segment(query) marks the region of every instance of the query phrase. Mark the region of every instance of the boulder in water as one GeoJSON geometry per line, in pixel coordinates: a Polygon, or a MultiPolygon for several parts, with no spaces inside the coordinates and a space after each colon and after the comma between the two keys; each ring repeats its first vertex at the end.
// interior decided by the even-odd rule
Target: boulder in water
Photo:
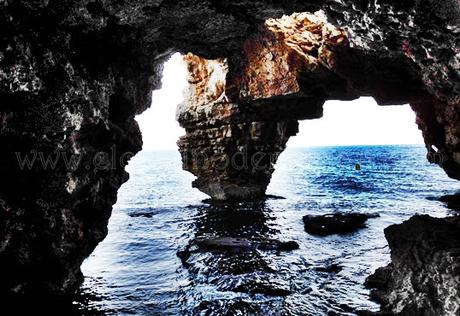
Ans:
{"type": "Polygon", "coordinates": [[[374,214],[356,213],[336,213],[334,214],[327,214],[318,216],[312,215],[307,215],[303,217],[303,220],[306,232],[311,233],[309,234],[324,236],[334,234],[344,234],[353,232],[360,228],[364,227],[367,219],[377,217],[379,216],[374,214]]]}

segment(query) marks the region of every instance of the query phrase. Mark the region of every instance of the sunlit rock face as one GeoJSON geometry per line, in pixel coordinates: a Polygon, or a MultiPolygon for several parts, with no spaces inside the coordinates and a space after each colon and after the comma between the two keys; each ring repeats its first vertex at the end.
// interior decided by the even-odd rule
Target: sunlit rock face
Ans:
{"type": "Polygon", "coordinates": [[[184,58],[187,63],[189,72],[189,86],[186,93],[185,102],[178,107],[177,116],[178,120],[186,130],[186,136],[182,137],[178,143],[183,162],[183,168],[198,176],[193,185],[213,198],[219,200],[246,200],[262,197],[269,182],[274,165],[279,155],[285,148],[287,140],[298,132],[298,122],[291,120],[279,120],[274,111],[271,117],[267,116],[255,121],[244,110],[244,105],[231,101],[226,90],[227,86],[226,79],[228,75],[228,65],[226,60],[207,60],[188,53],[184,58]]]}
{"type": "Polygon", "coordinates": [[[141,134],[133,117],[150,106],[152,90],[158,88],[163,63],[172,52],[193,53],[187,57],[190,69],[191,95],[179,111],[179,121],[187,130],[187,136],[178,142],[184,159],[195,152],[218,161],[230,155],[241,166],[243,148],[252,156],[264,154],[258,165],[263,169],[230,167],[218,169],[207,161],[201,166],[185,160],[184,167],[197,175],[196,186],[216,198],[253,198],[263,195],[278,154],[284,149],[287,139],[296,133],[298,119],[320,118],[324,99],[352,99],[362,95],[371,95],[381,104],[411,103],[430,152],[429,159],[440,163],[450,176],[460,180],[459,113],[459,2],[454,0],[444,1],[332,1],[214,1],[108,0],[92,1],[0,0],[0,148],[0,290],[7,293],[45,293],[67,295],[74,293],[82,279],[79,265],[106,235],[108,221],[118,188],[128,177],[124,169],[130,155],[141,149],[141,134]],[[37,161],[31,165],[22,163],[26,154],[37,161]],[[57,163],[42,165],[46,157],[57,163]]]}
{"type": "Polygon", "coordinates": [[[240,99],[260,99],[297,93],[301,92],[301,74],[306,73],[317,76],[323,80],[327,80],[327,69],[334,66],[334,50],[347,44],[347,36],[344,30],[336,27],[327,22],[327,18],[322,10],[314,14],[304,13],[296,13],[290,16],[284,16],[279,19],[268,19],[264,25],[265,30],[262,35],[246,41],[244,47],[244,61],[240,86],[240,99]]]}

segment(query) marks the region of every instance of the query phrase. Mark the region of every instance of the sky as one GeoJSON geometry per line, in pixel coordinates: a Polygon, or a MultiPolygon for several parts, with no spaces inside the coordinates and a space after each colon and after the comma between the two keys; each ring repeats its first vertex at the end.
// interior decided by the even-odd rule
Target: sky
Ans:
{"type": "Polygon", "coordinates": [[[162,84],[162,88],[153,92],[151,107],[141,114],[136,117],[142,133],[143,139],[143,150],[151,151],[162,150],[173,150],[177,148],[176,143],[179,137],[186,133],[175,119],[176,105],[183,101],[183,91],[187,84],[185,63],[183,61],[180,54],[174,54],[164,65],[162,84]]]}
{"type": "MultiPolygon", "coordinates": [[[[408,105],[396,106],[378,106],[372,98],[368,97],[352,101],[329,101],[324,104],[324,116],[319,119],[301,121],[299,125],[299,134],[288,141],[288,147],[361,145],[398,144],[423,144],[423,138],[415,123],[415,115],[408,105]]],[[[136,118],[143,134],[144,150],[149,151],[175,150],[178,138],[186,133],[174,118],[177,104],[183,101],[183,91],[187,84],[186,75],[186,67],[180,54],[174,54],[169,61],[165,63],[161,89],[153,92],[151,108],[140,115],[136,118]]]]}

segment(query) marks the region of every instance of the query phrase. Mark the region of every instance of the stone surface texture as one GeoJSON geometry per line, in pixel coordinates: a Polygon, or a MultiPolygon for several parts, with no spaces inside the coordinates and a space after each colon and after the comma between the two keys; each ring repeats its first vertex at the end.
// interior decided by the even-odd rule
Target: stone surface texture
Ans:
{"type": "Polygon", "coordinates": [[[441,219],[418,215],[401,224],[391,226],[385,229],[385,235],[388,241],[391,251],[392,262],[389,266],[380,268],[366,280],[366,284],[373,289],[372,294],[382,305],[382,310],[390,314],[407,315],[460,315],[460,234],[458,234],[460,227],[460,218],[456,217],[441,219]]]}
{"type": "Polygon", "coordinates": [[[335,234],[349,234],[366,227],[366,223],[368,219],[378,217],[378,214],[373,214],[350,212],[352,213],[339,213],[320,215],[307,215],[302,218],[304,223],[305,231],[313,235],[325,236],[335,234]]]}

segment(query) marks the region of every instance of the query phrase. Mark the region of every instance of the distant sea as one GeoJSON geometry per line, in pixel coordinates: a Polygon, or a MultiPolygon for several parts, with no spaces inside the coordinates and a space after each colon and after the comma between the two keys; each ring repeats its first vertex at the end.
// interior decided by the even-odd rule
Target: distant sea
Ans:
{"type": "Polygon", "coordinates": [[[121,187],[109,226],[109,234],[82,266],[85,280],[77,305],[80,315],[328,315],[354,315],[356,310],[364,309],[377,310],[378,305],[369,300],[369,291],[362,286],[365,278],[377,268],[388,264],[390,259],[388,247],[382,229],[392,224],[399,223],[418,213],[441,217],[452,215],[452,211],[436,199],[442,196],[455,193],[460,189],[457,181],[448,178],[441,168],[426,161],[426,150],[421,146],[355,146],[339,147],[288,148],[280,157],[267,193],[284,198],[272,198],[260,203],[212,205],[206,202],[207,196],[191,188],[192,175],[182,170],[179,152],[142,152],[133,158],[128,167],[131,179],[121,187]],[[273,238],[285,241],[294,240],[301,246],[298,250],[286,252],[254,250],[239,252],[205,252],[192,254],[185,265],[176,254],[197,237],[273,238]],[[323,214],[335,212],[363,212],[380,214],[367,222],[367,227],[351,234],[320,237],[310,235],[304,231],[302,217],[307,214],[323,214]],[[355,170],[355,163],[361,163],[361,171],[355,170]]]}

